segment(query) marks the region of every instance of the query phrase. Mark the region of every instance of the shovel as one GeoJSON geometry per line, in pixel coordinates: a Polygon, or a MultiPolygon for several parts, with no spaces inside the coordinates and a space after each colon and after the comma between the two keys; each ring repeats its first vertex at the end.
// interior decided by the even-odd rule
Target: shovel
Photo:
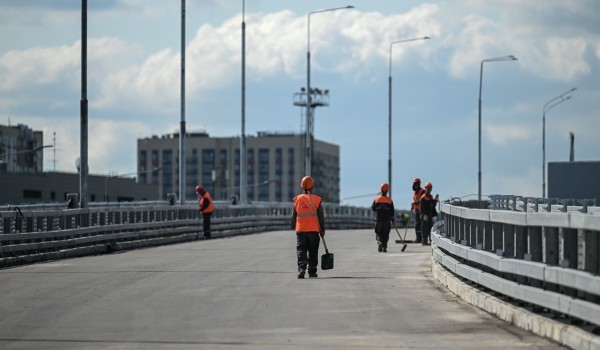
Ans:
{"type": "MultiPolygon", "coordinates": [[[[334,255],[333,253],[329,253],[324,236],[322,232],[319,232],[319,234],[323,242],[323,243],[326,253],[321,256],[321,269],[324,270],[328,270],[333,269],[334,265],[334,255]]],[[[313,213],[314,213],[315,217],[317,217],[317,213],[313,203],[310,191],[308,193],[313,213]]]]}
{"type": "Polygon", "coordinates": [[[321,269],[324,270],[328,270],[333,269],[334,265],[334,253],[329,253],[324,237],[325,236],[321,236],[326,253],[321,256],[321,269]]]}

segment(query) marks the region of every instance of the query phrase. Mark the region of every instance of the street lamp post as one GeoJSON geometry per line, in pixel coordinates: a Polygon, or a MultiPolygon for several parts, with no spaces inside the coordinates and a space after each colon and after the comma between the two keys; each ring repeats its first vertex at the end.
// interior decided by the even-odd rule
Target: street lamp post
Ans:
{"type": "Polygon", "coordinates": [[[481,171],[481,112],[482,98],[481,100],[482,92],[482,84],[483,64],[487,62],[512,61],[516,61],[518,59],[512,55],[498,57],[487,59],[481,60],[480,73],[479,95],[478,118],[478,203],[481,203],[482,174],[481,171]]]}
{"type": "Polygon", "coordinates": [[[569,100],[573,96],[564,96],[576,90],[575,87],[553,98],[546,103],[543,108],[543,119],[542,142],[542,151],[543,155],[542,160],[542,175],[543,179],[542,184],[542,198],[546,198],[546,176],[545,171],[546,167],[545,154],[545,125],[546,113],[552,108],[563,102],[569,100]]]}
{"type": "Polygon", "coordinates": [[[312,152],[311,142],[312,126],[312,103],[310,81],[310,16],[313,14],[353,8],[354,6],[349,5],[344,7],[339,7],[321,10],[313,11],[308,13],[307,30],[307,86],[306,90],[307,96],[306,117],[305,154],[305,175],[310,176],[311,174],[312,152]]]}
{"type": "Polygon", "coordinates": [[[389,68],[388,91],[388,155],[388,183],[390,187],[389,192],[389,196],[391,199],[392,191],[392,48],[394,44],[412,41],[420,40],[424,40],[431,39],[426,36],[424,37],[407,39],[395,41],[391,42],[389,48],[389,68]]]}
{"type": "Polygon", "coordinates": [[[240,149],[240,174],[239,178],[240,184],[239,188],[240,190],[240,195],[239,199],[242,204],[246,202],[246,173],[245,175],[246,167],[245,168],[246,151],[245,118],[245,114],[246,100],[245,101],[246,86],[245,65],[246,67],[245,54],[246,43],[245,40],[245,1],[243,1],[242,22],[241,26],[242,34],[242,59],[241,57],[242,65],[241,70],[242,74],[241,78],[242,82],[241,101],[241,126],[240,149]]]}

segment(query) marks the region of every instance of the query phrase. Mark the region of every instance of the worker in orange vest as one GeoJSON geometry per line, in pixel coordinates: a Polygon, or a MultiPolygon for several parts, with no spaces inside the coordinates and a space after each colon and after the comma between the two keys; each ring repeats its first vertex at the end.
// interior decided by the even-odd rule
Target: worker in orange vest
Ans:
{"type": "Polygon", "coordinates": [[[436,195],[435,198],[431,195],[432,188],[432,184],[430,182],[426,182],[425,187],[425,193],[421,196],[420,201],[420,211],[422,226],[423,241],[422,242],[423,245],[430,245],[431,231],[432,230],[434,217],[438,216],[435,208],[438,202],[439,195],[436,195]]]}
{"type": "Polygon", "coordinates": [[[379,252],[387,252],[387,247],[389,239],[389,234],[391,230],[391,222],[394,221],[395,211],[392,199],[387,195],[390,187],[388,183],[384,183],[380,185],[381,194],[375,198],[371,206],[372,210],[376,212],[376,219],[375,230],[377,243],[379,252]]]}
{"type": "Polygon", "coordinates": [[[298,277],[300,279],[304,278],[307,268],[309,277],[317,277],[318,252],[320,241],[320,237],[325,235],[325,223],[322,205],[322,198],[312,193],[314,185],[314,180],[309,176],[305,176],[301,181],[301,186],[303,193],[293,198],[294,207],[292,217],[292,224],[296,232],[297,242],[296,251],[297,255],[298,277]]]}
{"type": "Polygon", "coordinates": [[[421,186],[421,182],[420,178],[414,178],[412,188],[414,192],[413,195],[413,200],[411,206],[411,210],[413,211],[415,218],[415,228],[416,238],[415,243],[422,243],[421,215],[420,217],[420,200],[421,196],[426,192],[421,186]]]}
{"type": "Polygon", "coordinates": [[[211,216],[215,208],[214,207],[213,202],[211,196],[202,186],[198,185],[196,188],[196,193],[198,194],[199,212],[203,218],[203,235],[204,239],[211,239],[211,232],[210,228],[211,220],[211,216]]]}

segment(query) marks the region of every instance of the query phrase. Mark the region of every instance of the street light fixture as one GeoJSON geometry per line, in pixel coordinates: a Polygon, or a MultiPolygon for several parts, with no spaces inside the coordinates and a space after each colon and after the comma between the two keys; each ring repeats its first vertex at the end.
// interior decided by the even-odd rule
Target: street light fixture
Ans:
{"type": "Polygon", "coordinates": [[[546,176],[545,171],[546,167],[545,154],[545,123],[546,115],[547,111],[561,103],[566,101],[572,98],[572,96],[564,96],[576,90],[576,87],[575,87],[553,98],[546,103],[543,108],[543,136],[542,149],[543,153],[542,166],[542,175],[543,179],[542,188],[542,198],[546,198],[546,176]]]}
{"type": "Polygon", "coordinates": [[[311,172],[312,155],[311,138],[313,125],[312,116],[312,103],[310,81],[310,16],[314,14],[354,8],[354,6],[349,5],[344,7],[339,7],[321,10],[313,11],[308,13],[307,30],[307,83],[306,92],[307,96],[306,117],[306,131],[305,140],[306,144],[305,149],[305,175],[310,176],[311,172]]]}
{"type": "Polygon", "coordinates": [[[392,48],[395,44],[407,42],[411,41],[424,40],[430,39],[430,37],[424,36],[425,37],[406,39],[402,40],[394,41],[390,43],[389,52],[389,59],[388,100],[388,138],[389,142],[388,147],[388,183],[390,187],[389,192],[389,196],[391,199],[392,191],[392,48]]]}
{"type": "Polygon", "coordinates": [[[480,73],[479,96],[478,121],[478,203],[481,203],[481,167],[481,106],[482,84],[483,64],[487,62],[512,61],[516,61],[518,59],[512,55],[507,55],[509,56],[504,56],[481,60],[480,73]]]}
{"type": "Polygon", "coordinates": [[[115,178],[124,177],[132,175],[151,173],[153,173],[161,170],[162,168],[163,167],[158,167],[153,169],[139,172],[133,172],[124,174],[109,176],[107,175],[105,179],[104,194],[104,199],[107,203],[108,201],[107,189],[108,179],[111,178],[115,178]]]}

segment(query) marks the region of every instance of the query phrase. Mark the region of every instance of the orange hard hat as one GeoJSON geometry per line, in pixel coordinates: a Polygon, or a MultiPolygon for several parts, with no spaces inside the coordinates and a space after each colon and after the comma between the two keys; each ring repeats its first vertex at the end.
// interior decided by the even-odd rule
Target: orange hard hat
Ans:
{"type": "Polygon", "coordinates": [[[302,178],[301,183],[301,188],[305,190],[311,190],[314,186],[314,181],[311,176],[306,176],[302,178]]]}
{"type": "Polygon", "coordinates": [[[421,182],[420,178],[416,177],[418,178],[414,178],[413,183],[421,183],[421,182]]]}
{"type": "Polygon", "coordinates": [[[380,188],[381,192],[388,192],[390,187],[388,183],[384,183],[382,184],[381,184],[380,188]]]}
{"type": "Polygon", "coordinates": [[[203,191],[204,189],[202,186],[198,185],[195,189],[196,193],[199,193],[203,191]]]}
{"type": "Polygon", "coordinates": [[[431,182],[426,182],[425,187],[426,188],[432,188],[432,186],[431,182]]]}

